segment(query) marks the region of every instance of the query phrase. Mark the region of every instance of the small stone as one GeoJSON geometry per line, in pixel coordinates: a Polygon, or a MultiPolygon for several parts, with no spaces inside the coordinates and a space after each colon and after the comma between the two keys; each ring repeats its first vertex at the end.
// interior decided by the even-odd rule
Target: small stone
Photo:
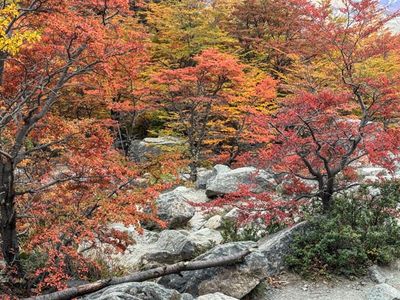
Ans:
{"type": "Polygon", "coordinates": [[[374,265],[370,267],[369,267],[368,271],[370,279],[374,282],[379,284],[381,283],[385,283],[387,280],[383,274],[380,271],[378,267],[379,266],[374,265]]]}
{"type": "Polygon", "coordinates": [[[234,221],[237,220],[237,219],[239,215],[239,209],[237,208],[233,208],[233,209],[228,212],[228,213],[224,215],[223,219],[230,221],[234,221]]]}
{"type": "Polygon", "coordinates": [[[222,217],[220,215],[216,215],[212,217],[206,222],[205,227],[211,229],[215,229],[213,230],[219,229],[222,225],[222,217]]]}
{"type": "Polygon", "coordinates": [[[203,228],[206,222],[205,218],[204,213],[200,212],[195,212],[194,216],[189,220],[188,225],[190,226],[191,230],[195,231],[199,230],[203,228]]]}
{"type": "Polygon", "coordinates": [[[237,300],[237,298],[235,298],[231,297],[219,292],[216,293],[203,295],[195,299],[198,300],[237,300]]]}

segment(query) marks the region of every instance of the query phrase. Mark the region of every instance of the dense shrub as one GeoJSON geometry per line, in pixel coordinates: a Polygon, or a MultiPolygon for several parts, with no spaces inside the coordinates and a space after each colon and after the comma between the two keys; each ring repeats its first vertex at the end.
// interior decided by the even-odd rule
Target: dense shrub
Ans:
{"type": "Polygon", "coordinates": [[[400,182],[385,182],[384,183],[361,187],[355,192],[335,198],[333,209],[329,215],[309,218],[309,230],[304,234],[296,236],[292,245],[292,253],[287,258],[288,267],[305,276],[314,275],[325,275],[329,273],[333,273],[350,276],[363,274],[370,264],[388,264],[400,256],[400,228],[398,219],[400,196],[400,182]]]}
{"type": "Polygon", "coordinates": [[[226,219],[222,224],[221,230],[221,234],[225,242],[250,241],[257,241],[266,235],[275,233],[284,228],[285,228],[285,224],[281,223],[272,223],[267,226],[259,220],[259,222],[255,221],[251,223],[244,225],[238,223],[232,220],[226,219]]]}

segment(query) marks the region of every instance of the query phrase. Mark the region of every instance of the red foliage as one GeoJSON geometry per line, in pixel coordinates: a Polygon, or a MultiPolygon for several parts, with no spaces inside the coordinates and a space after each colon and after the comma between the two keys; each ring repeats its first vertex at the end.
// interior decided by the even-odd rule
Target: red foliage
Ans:
{"type": "Polygon", "coordinates": [[[197,205],[202,207],[207,210],[211,211],[217,207],[237,208],[238,212],[237,219],[235,220],[238,225],[250,224],[254,222],[261,222],[262,225],[269,226],[279,224],[292,225],[301,215],[300,208],[302,204],[302,201],[289,200],[276,197],[269,191],[257,193],[251,191],[251,185],[243,185],[237,191],[211,201],[205,204],[197,205]]]}
{"type": "Polygon", "coordinates": [[[236,88],[243,80],[243,66],[238,63],[237,59],[230,55],[222,53],[214,49],[209,49],[204,51],[199,55],[194,58],[196,66],[172,70],[164,70],[153,79],[155,83],[167,89],[169,96],[169,100],[173,102],[187,101],[210,102],[214,102],[223,100],[224,90],[231,88],[236,88]]]}
{"type": "MultiPolygon", "coordinates": [[[[307,30],[302,31],[301,39],[308,45],[312,45],[314,53],[313,58],[305,56],[303,60],[327,59],[336,66],[339,82],[338,87],[310,92],[299,92],[282,100],[276,113],[268,117],[254,110],[253,115],[253,128],[255,133],[264,137],[263,141],[269,141],[256,155],[247,155],[247,159],[253,164],[273,172],[283,191],[281,197],[297,201],[303,199],[318,199],[325,213],[329,212],[334,194],[358,184],[356,169],[362,161],[385,167],[390,171],[394,171],[396,163],[399,159],[400,139],[400,131],[397,123],[400,100],[398,75],[365,76],[360,70],[360,64],[378,58],[386,58],[398,45],[397,38],[385,29],[386,23],[400,13],[384,14],[378,1],[370,0],[355,1],[344,0],[339,12],[332,10],[331,2],[325,2],[321,5],[311,6],[301,13],[309,17],[300,25],[307,30]]],[[[243,195],[236,202],[251,201],[254,195],[243,195]]],[[[270,195],[277,195],[272,190],[270,195]]]]}
{"type": "Polygon", "coordinates": [[[238,3],[235,7],[232,20],[228,29],[233,35],[237,37],[245,52],[245,58],[256,61],[258,66],[272,68],[272,72],[282,72],[291,63],[290,54],[296,54],[309,55],[314,53],[313,45],[308,43],[304,38],[307,28],[311,21],[310,12],[315,8],[311,1],[304,0],[251,0],[238,3]]]}
{"type": "Polygon", "coordinates": [[[135,92],[129,83],[136,80],[138,71],[146,61],[145,44],[138,40],[144,36],[128,9],[128,1],[122,0],[100,1],[87,1],[73,0],[65,1],[47,0],[41,1],[21,1],[21,12],[10,26],[24,26],[40,33],[40,40],[23,46],[15,57],[5,56],[5,68],[1,70],[0,109],[0,185],[2,251],[4,260],[19,278],[25,277],[37,291],[47,288],[63,288],[67,278],[85,278],[92,263],[77,252],[79,244],[100,241],[113,244],[122,251],[130,239],[107,229],[111,222],[121,222],[139,227],[142,220],[151,220],[163,225],[155,216],[154,197],[165,187],[161,184],[139,189],[134,180],[143,172],[114,149],[114,137],[111,130],[116,124],[111,120],[109,108],[118,97],[118,109],[129,111],[136,108],[128,107],[123,103],[124,97],[130,97],[135,92]],[[24,257],[38,256],[35,273],[24,274],[20,253],[24,253],[24,257]],[[89,113],[82,114],[84,106],[89,113]]]}
{"type": "Polygon", "coordinates": [[[215,113],[216,106],[224,103],[228,103],[234,99],[235,92],[241,87],[244,77],[243,67],[236,58],[231,55],[222,53],[214,49],[203,50],[203,52],[194,58],[196,65],[192,67],[170,70],[163,70],[154,76],[153,83],[154,83],[155,101],[162,99],[161,105],[173,111],[177,116],[174,125],[183,135],[187,136],[189,145],[191,178],[196,181],[197,171],[205,143],[209,137],[212,126],[208,123],[215,117],[215,113]]]}

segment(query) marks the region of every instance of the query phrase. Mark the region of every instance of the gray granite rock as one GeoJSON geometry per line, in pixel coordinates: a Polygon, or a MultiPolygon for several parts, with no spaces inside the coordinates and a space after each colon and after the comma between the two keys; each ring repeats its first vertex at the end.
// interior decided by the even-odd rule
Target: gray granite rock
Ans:
{"type": "MultiPolygon", "coordinates": [[[[284,259],[289,251],[289,246],[294,234],[303,231],[306,225],[304,222],[282,231],[259,242],[257,250],[246,256],[243,263],[230,266],[183,272],[181,275],[172,275],[166,276],[160,279],[159,283],[169,288],[175,289],[181,292],[187,292],[195,296],[211,293],[221,292],[226,295],[240,299],[250,292],[264,279],[270,276],[279,274],[284,268],[284,259]]],[[[196,258],[196,260],[207,260],[227,256],[258,245],[257,243],[249,241],[247,242],[236,242],[220,245],[210,250],[204,254],[196,258]]]]}
{"type": "Polygon", "coordinates": [[[195,299],[198,300],[237,300],[237,298],[234,298],[218,292],[218,293],[209,294],[203,295],[195,299]]]}
{"type": "Polygon", "coordinates": [[[370,279],[374,282],[379,284],[384,283],[387,281],[386,277],[381,273],[378,266],[374,265],[368,268],[368,272],[370,279]]]}
{"type": "Polygon", "coordinates": [[[182,145],[186,142],[184,140],[176,137],[164,136],[165,137],[150,138],[146,138],[142,140],[133,140],[130,145],[128,151],[128,156],[133,160],[139,162],[143,162],[147,160],[151,157],[158,156],[164,151],[168,151],[168,150],[180,145],[182,145]]]}
{"type": "Polygon", "coordinates": [[[210,170],[204,169],[206,170],[198,170],[197,178],[196,183],[196,187],[199,189],[205,189],[206,187],[207,182],[211,177],[215,176],[215,172],[214,170],[210,170]]]}
{"type": "Polygon", "coordinates": [[[189,203],[191,200],[195,200],[202,201],[202,199],[195,198],[194,194],[191,190],[184,187],[178,187],[172,191],[160,194],[156,201],[158,211],[158,215],[161,220],[168,222],[168,227],[172,229],[181,228],[187,225],[188,221],[194,216],[195,212],[194,207],[189,203]]]}
{"type": "Polygon", "coordinates": [[[174,290],[168,289],[155,283],[151,282],[142,282],[140,283],[135,282],[131,283],[127,283],[113,286],[106,288],[94,293],[81,298],[83,300],[189,300],[194,299],[187,296],[189,295],[182,295],[178,292],[174,290]]]}
{"type": "Polygon", "coordinates": [[[132,271],[146,268],[146,269],[166,264],[171,264],[192,259],[197,255],[222,242],[223,238],[218,231],[205,228],[191,232],[184,230],[165,230],[157,234],[153,232],[145,230],[144,235],[132,234],[136,243],[128,247],[126,251],[121,254],[117,254],[112,257],[112,263],[118,265],[122,266],[132,271]]]}
{"type": "Polygon", "coordinates": [[[207,220],[207,221],[204,226],[207,228],[212,229],[219,229],[222,225],[223,224],[223,220],[222,216],[218,215],[216,215],[207,220]]]}
{"type": "Polygon", "coordinates": [[[386,283],[382,283],[375,286],[369,291],[368,292],[367,296],[367,300],[400,300],[400,291],[386,283]]]}
{"type": "Polygon", "coordinates": [[[258,170],[253,167],[246,167],[235,169],[233,170],[225,166],[221,165],[214,166],[214,173],[212,177],[207,180],[206,189],[206,193],[208,197],[213,197],[218,196],[237,191],[242,185],[250,185],[253,192],[260,192],[264,191],[267,187],[271,187],[274,183],[273,175],[263,170],[258,170]]]}

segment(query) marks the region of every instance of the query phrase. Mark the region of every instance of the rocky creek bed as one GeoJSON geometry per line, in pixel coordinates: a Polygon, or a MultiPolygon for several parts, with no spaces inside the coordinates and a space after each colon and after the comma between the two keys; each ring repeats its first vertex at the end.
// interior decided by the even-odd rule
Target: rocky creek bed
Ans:
{"type": "MultiPolygon", "coordinates": [[[[168,222],[170,227],[160,232],[149,227],[143,234],[138,234],[133,227],[128,227],[118,224],[110,225],[115,229],[129,233],[136,242],[123,253],[106,255],[101,251],[87,252],[89,256],[103,256],[113,266],[122,267],[129,272],[190,260],[200,261],[228,256],[250,248],[254,249],[242,262],[234,265],[191,271],[165,276],[151,282],[133,283],[112,286],[86,296],[82,299],[105,300],[129,299],[136,300],[189,300],[193,299],[206,300],[227,300],[231,299],[262,300],[300,299],[385,300],[400,299],[400,264],[384,269],[376,267],[372,268],[369,276],[352,280],[337,278],[327,281],[319,280],[314,282],[306,281],[295,275],[286,272],[284,258],[288,251],[293,234],[306,230],[306,223],[300,223],[256,242],[247,241],[224,243],[221,233],[221,227],[224,220],[235,218],[236,214],[235,209],[221,210],[209,216],[191,203],[206,203],[213,197],[236,191],[240,185],[252,182],[254,190],[263,189],[272,183],[272,175],[265,171],[259,172],[252,166],[233,170],[226,166],[218,165],[211,170],[200,170],[196,189],[181,186],[160,195],[157,200],[160,218],[168,222]]],[[[360,175],[370,180],[383,170],[372,167],[364,167],[359,170],[360,175]]]]}

